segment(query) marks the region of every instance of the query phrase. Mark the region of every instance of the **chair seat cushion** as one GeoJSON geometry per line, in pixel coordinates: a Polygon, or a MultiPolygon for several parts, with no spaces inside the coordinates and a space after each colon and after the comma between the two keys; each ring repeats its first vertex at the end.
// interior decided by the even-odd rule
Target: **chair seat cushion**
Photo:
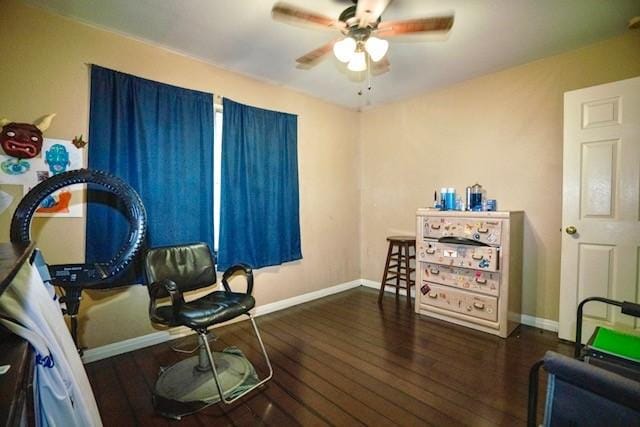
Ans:
{"type": "Polygon", "coordinates": [[[170,326],[184,325],[194,329],[199,329],[208,327],[212,325],[230,320],[242,314],[249,312],[255,305],[255,299],[250,295],[240,293],[220,291],[216,291],[206,295],[198,299],[188,302],[183,305],[174,317],[172,305],[157,307],[155,313],[157,320],[170,326]]]}

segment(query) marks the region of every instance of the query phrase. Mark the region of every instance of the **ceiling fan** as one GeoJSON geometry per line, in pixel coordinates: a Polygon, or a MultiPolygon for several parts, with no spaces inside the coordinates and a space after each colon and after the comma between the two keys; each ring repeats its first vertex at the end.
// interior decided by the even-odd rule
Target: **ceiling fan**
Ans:
{"type": "Polygon", "coordinates": [[[354,5],[348,7],[335,19],[283,2],[276,2],[272,9],[272,16],[275,20],[322,29],[339,31],[343,37],[331,41],[320,47],[296,59],[299,68],[312,68],[332,50],[338,60],[347,64],[347,68],[352,71],[365,71],[368,67],[375,74],[380,74],[389,70],[390,65],[386,55],[389,44],[384,38],[418,34],[447,34],[454,22],[454,15],[450,15],[395,21],[382,21],[381,16],[391,0],[352,0],[354,5]]]}

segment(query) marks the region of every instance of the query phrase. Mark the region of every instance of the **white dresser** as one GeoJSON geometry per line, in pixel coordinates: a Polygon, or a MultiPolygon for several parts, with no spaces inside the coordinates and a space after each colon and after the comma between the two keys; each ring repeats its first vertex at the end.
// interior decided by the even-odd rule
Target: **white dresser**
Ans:
{"type": "Polygon", "coordinates": [[[418,209],[417,214],[416,257],[416,312],[422,314],[500,336],[506,338],[520,323],[521,307],[523,211],[470,212],[418,209]]]}

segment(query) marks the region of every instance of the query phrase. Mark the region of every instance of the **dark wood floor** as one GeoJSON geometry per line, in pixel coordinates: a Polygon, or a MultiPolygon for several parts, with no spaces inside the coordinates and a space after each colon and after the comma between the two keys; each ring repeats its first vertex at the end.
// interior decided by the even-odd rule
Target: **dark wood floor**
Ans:
{"type": "MultiPolygon", "coordinates": [[[[347,426],[366,425],[439,425],[516,426],[525,424],[529,367],[549,349],[571,355],[571,347],[558,341],[556,334],[522,326],[506,340],[418,315],[408,310],[403,298],[399,304],[391,293],[385,297],[382,309],[377,304],[375,291],[361,287],[256,319],[275,370],[274,379],[260,392],[230,407],[215,406],[180,421],[180,425],[302,425],[306,426],[327,425],[347,426]]],[[[151,401],[151,391],[159,369],[181,358],[165,343],[87,365],[87,369],[105,426],[148,425],[165,425],[177,423],[154,415],[151,401]]],[[[217,349],[232,345],[240,347],[261,373],[265,372],[249,323],[245,321],[214,330],[218,336],[217,349]]]]}

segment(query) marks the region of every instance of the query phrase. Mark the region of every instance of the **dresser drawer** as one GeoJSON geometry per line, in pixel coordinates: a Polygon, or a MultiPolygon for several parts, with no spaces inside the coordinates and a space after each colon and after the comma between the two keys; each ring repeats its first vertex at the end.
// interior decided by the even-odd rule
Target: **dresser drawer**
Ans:
{"type": "Polygon", "coordinates": [[[498,249],[493,247],[486,246],[457,245],[438,242],[423,241],[418,243],[417,254],[418,261],[444,265],[455,267],[460,267],[488,271],[498,271],[499,267],[498,260],[498,249]]]}
{"type": "Polygon", "coordinates": [[[427,238],[437,239],[450,236],[457,237],[462,237],[475,240],[492,245],[500,245],[501,241],[502,221],[497,219],[485,220],[469,218],[433,217],[423,217],[423,236],[427,238]]]}
{"type": "Polygon", "coordinates": [[[422,279],[424,283],[428,282],[460,288],[495,296],[499,296],[500,273],[477,270],[472,270],[464,268],[447,266],[439,264],[429,263],[422,263],[421,267],[423,271],[422,279]]]}
{"type": "Polygon", "coordinates": [[[421,303],[430,306],[490,321],[497,321],[498,317],[498,302],[497,298],[491,296],[481,295],[432,283],[427,283],[422,289],[427,292],[421,298],[421,303]]]}

